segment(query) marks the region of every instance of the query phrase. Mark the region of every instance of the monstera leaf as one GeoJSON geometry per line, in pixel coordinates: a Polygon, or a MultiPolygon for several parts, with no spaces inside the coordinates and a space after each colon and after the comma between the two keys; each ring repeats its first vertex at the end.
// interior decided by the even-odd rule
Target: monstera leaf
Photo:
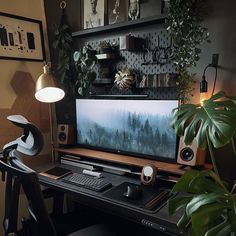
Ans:
{"type": "Polygon", "coordinates": [[[221,91],[213,96],[209,99],[203,102],[203,105],[185,104],[181,105],[180,108],[176,108],[173,112],[172,126],[175,130],[177,134],[184,137],[184,142],[190,145],[195,137],[199,148],[205,149],[207,144],[207,135],[215,148],[218,148],[223,146],[230,142],[235,133],[236,127],[236,97],[230,97],[226,96],[224,92],[221,91]]]}
{"type": "Polygon", "coordinates": [[[182,193],[178,195],[173,195],[173,197],[168,200],[168,206],[169,214],[174,214],[177,210],[183,209],[183,214],[178,223],[177,224],[180,230],[184,231],[190,228],[190,235],[203,236],[223,236],[227,235],[231,232],[235,232],[236,228],[236,194],[229,192],[225,185],[212,170],[204,171],[191,170],[185,173],[177,183],[172,190],[173,193],[182,193]]]}

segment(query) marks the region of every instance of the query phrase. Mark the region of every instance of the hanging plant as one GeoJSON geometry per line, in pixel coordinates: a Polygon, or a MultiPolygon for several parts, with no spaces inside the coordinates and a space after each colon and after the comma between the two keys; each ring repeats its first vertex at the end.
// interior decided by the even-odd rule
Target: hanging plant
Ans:
{"type": "Polygon", "coordinates": [[[94,71],[94,67],[96,63],[97,59],[96,57],[96,53],[90,45],[86,45],[82,47],[77,51],[75,51],[73,57],[75,65],[77,79],[75,85],[76,89],[81,96],[83,96],[85,91],[89,86],[96,78],[96,72],[94,71]]]}
{"type": "Polygon", "coordinates": [[[65,11],[66,5],[65,1],[60,2],[60,8],[62,9],[62,13],[60,25],[55,27],[54,36],[53,46],[56,52],[57,58],[57,62],[56,73],[60,83],[64,85],[69,91],[74,93],[75,92],[74,87],[75,81],[76,83],[75,71],[75,67],[73,59],[73,50],[72,45],[73,41],[70,28],[68,24],[67,23],[65,11]]]}
{"type": "Polygon", "coordinates": [[[55,48],[57,55],[57,69],[56,67],[57,76],[62,84],[68,89],[68,93],[84,95],[84,90],[88,88],[92,81],[96,79],[96,74],[93,68],[96,62],[95,51],[89,45],[81,47],[78,51],[74,51],[72,46],[73,40],[70,28],[68,24],[67,24],[65,12],[66,4],[64,0],[59,4],[62,11],[61,23],[56,29],[54,33],[54,38],[53,47],[55,48]]]}
{"type": "Polygon", "coordinates": [[[167,29],[170,34],[173,40],[176,49],[175,62],[177,71],[179,75],[179,81],[177,86],[179,93],[180,99],[185,103],[189,100],[189,96],[192,95],[194,89],[193,88],[194,81],[193,77],[194,75],[189,72],[190,67],[195,67],[197,62],[200,58],[201,46],[205,41],[209,41],[209,34],[207,28],[202,26],[202,22],[206,14],[205,13],[206,0],[170,0],[170,7],[168,17],[168,24],[167,29]]]}
{"type": "Polygon", "coordinates": [[[55,38],[54,41],[53,46],[56,50],[57,54],[57,70],[59,77],[61,83],[66,83],[64,82],[68,80],[68,74],[71,70],[71,67],[73,67],[73,63],[71,63],[72,59],[71,54],[72,56],[72,38],[70,32],[69,26],[65,24],[62,24],[64,25],[60,25],[55,31],[54,34],[55,38]]]}

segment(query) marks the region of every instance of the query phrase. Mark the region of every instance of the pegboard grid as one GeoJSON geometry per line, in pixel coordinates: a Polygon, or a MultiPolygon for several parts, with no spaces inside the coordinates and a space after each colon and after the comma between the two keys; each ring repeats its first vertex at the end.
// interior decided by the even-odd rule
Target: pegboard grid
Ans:
{"type": "MultiPolygon", "coordinates": [[[[119,70],[123,68],[127,68],[131,69],[136,72],[140,76],[136,79],[140,81],[143,74],[152,75],[165,73],[175,73],[175,67],[172,60],[169,62],[163,65],[158,64],[142,65],[144,61],[143,52],[139,52],[124,50],[120,50],[120,56],[124,59],[114,62],[113,65],[115,70],[119,70]]],[[[89,93],[96,94],[119,94],[117,95],[126,94],[124,95],[133,94],[147,94],[149,99],[172,99],[177,97],[177,93],[175,88],[155,88],[147,89],[149,88],[141,89],[131,89],[127,91],[121,91],[117,89],[113,88],[111,89],[112,86],[98,85],[100,86],[92,86],[89,93]]],[[[158,29],[151,32],[141,32],[132,34],[133,36],[143,38],[146,40],[147,47],[148,51],[145,55],[145,57],[148,61],[152,59],[152,50],[158,46],[158,37],[159,39],[159,46],[164,47],[170,46],[171,42],[170,38],[167,31],[163,29],[158,29]]],[[[99,51],[99,45],[101,41],[106,41],[113,45],[119,45],[120,37],[114,37],[105,38],[97,40],[91,39],[86,41],[86,43],[92,46],[95,50],[99,51]]],[[[100,71],[100,67],[99,62],[95,69],[95,70],[99,78],[100,71]]]]}

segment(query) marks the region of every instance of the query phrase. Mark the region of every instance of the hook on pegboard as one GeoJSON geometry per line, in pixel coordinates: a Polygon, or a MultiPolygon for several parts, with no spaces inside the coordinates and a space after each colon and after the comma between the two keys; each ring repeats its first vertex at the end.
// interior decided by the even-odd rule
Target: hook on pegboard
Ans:
{"type": "Polygon", "coordinates": [[[65,9],[67,5],[66,1],[61,1],[60,3],[60,7],[61,9],[65,9]]]}

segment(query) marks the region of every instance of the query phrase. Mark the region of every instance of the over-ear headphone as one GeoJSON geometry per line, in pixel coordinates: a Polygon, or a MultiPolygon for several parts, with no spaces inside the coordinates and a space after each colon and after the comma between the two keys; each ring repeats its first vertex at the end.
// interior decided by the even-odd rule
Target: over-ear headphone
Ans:
{"type": "Polygon", "coordinates": [[[151,165],[147,165],[143,167],[141,175],[141,182],[145,185],[152,185],[154,184],[156,179],[157,169],[154,165],[150,164],[151,165]]]}

